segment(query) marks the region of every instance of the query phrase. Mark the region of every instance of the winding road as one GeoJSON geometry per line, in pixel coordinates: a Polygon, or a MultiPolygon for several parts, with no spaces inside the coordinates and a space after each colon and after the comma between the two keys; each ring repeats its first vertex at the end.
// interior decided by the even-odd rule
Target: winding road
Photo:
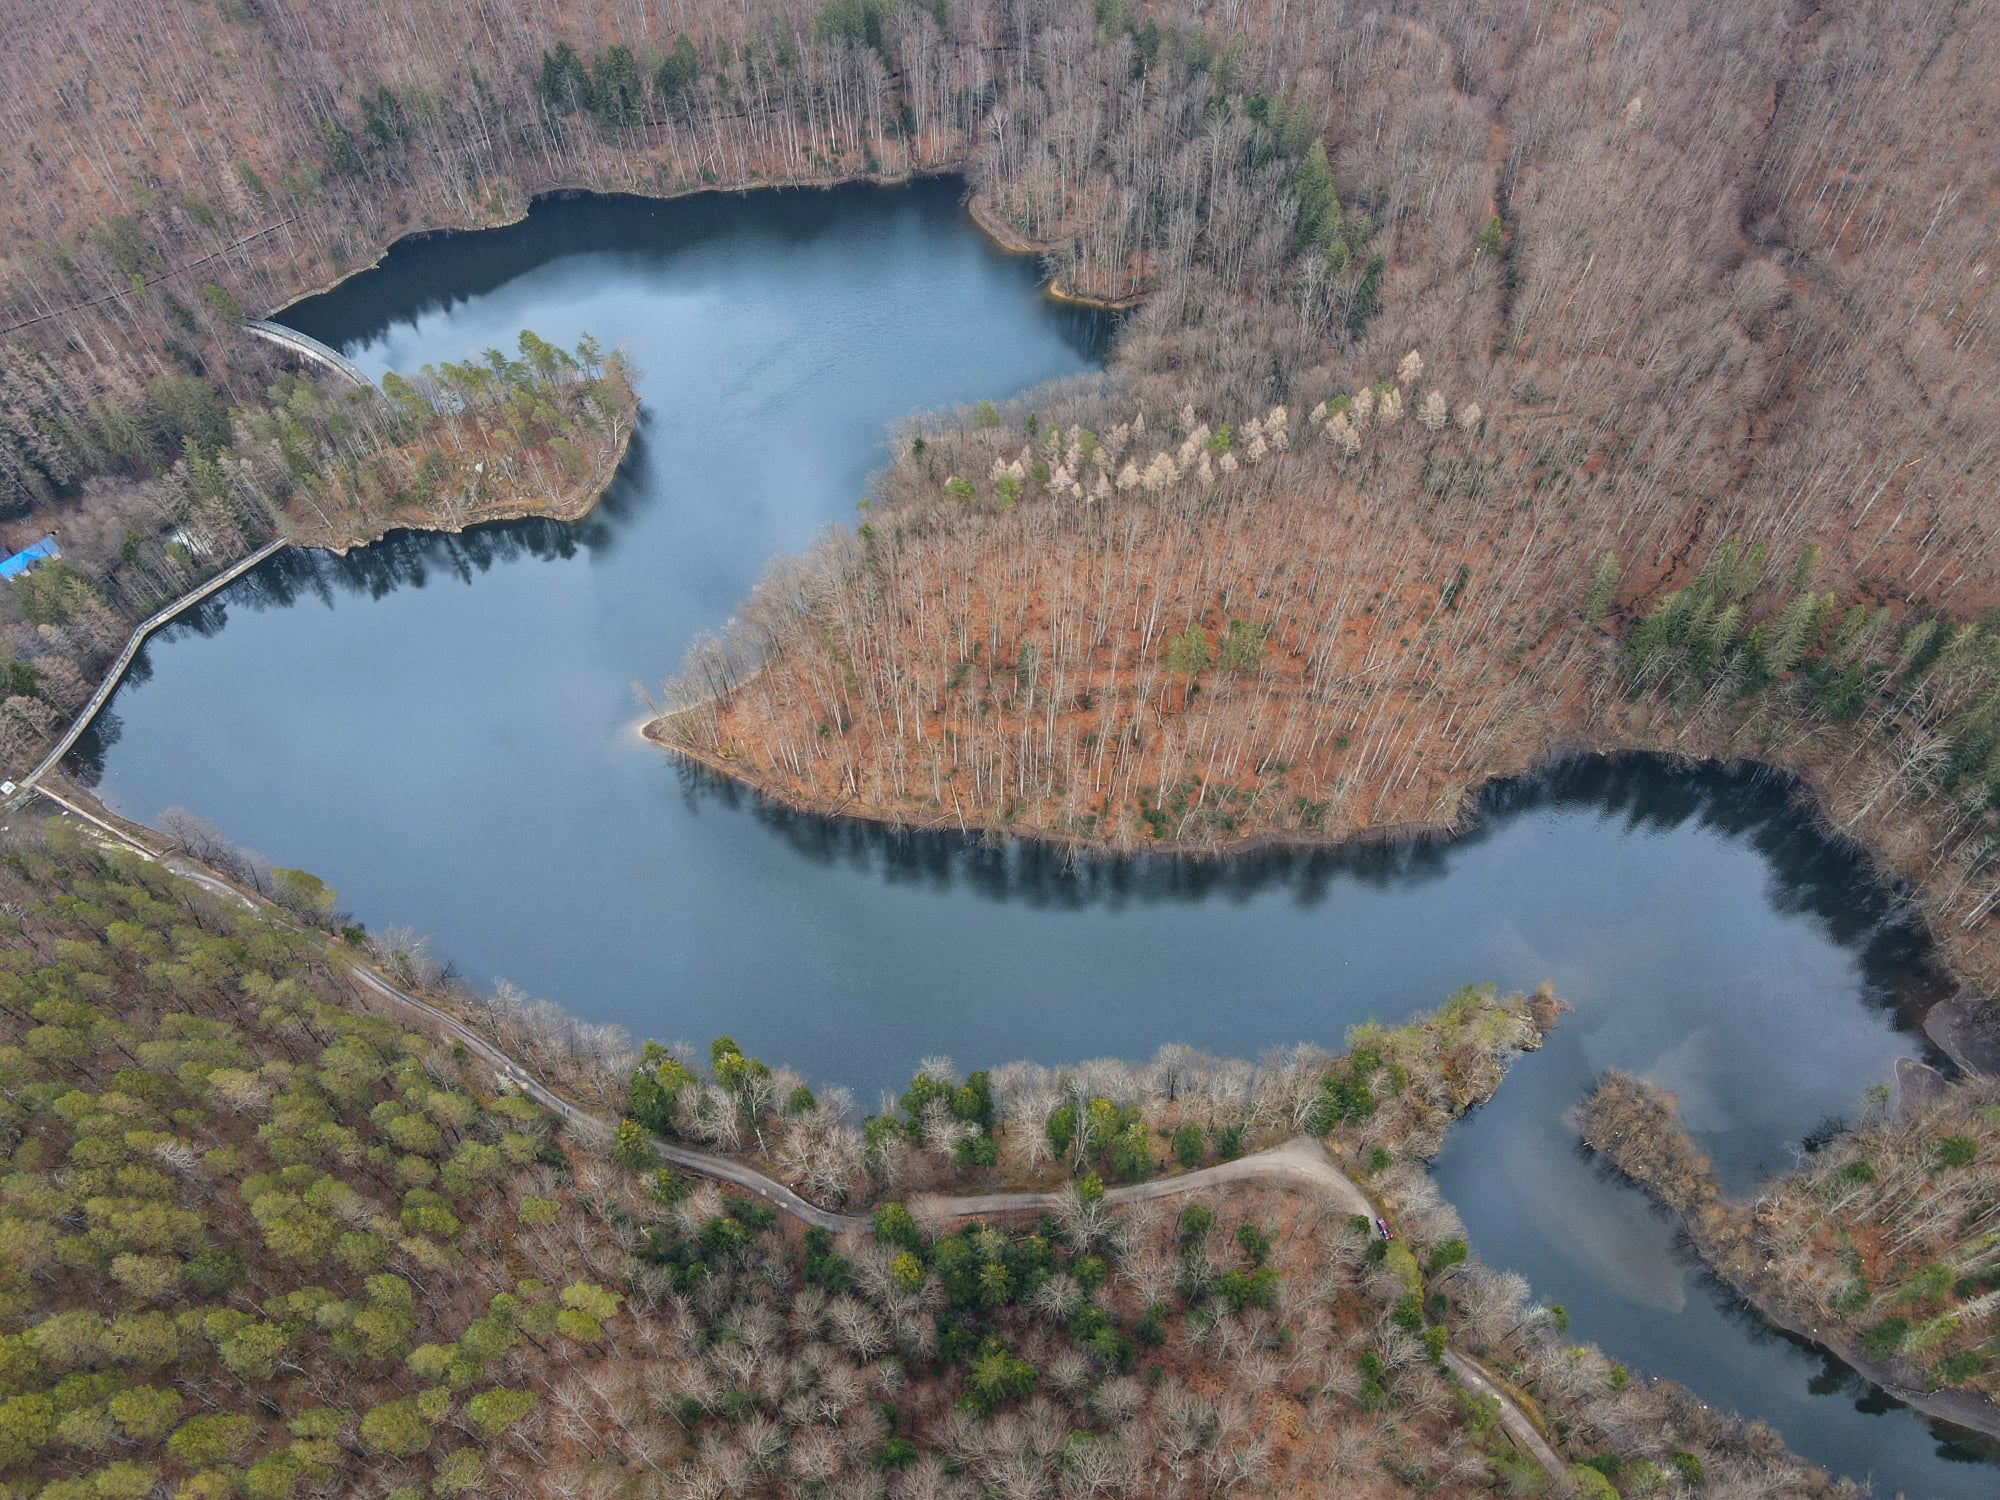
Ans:
{"type": "MultiPolygon", "coordinates": [[[[1214,1166],[1107,1190],[1104,1201],[1115,1206],[1170,1198],[1237,1183],[1279,1181],[1324,1194],[1345,1212],[1376,1219],[1380,1207],[1336,1164],[1318,1137],[1294,1136],[1277,1145],[1214,1166]]],[[[567,1121],[608,1132],[616,1123],[569,1101],[526,1071],[514,1058],[458,1016],[398,986],[357,959],[348,971],[355,984],[375,999],[418,1018],[491,1068],[501,1086],[517,1090],[567,1121]]],[[[749,1191],[792,1218],[835,1234],[871,1235],[871,1217],[823,1209],[744,1161],[655,1137],[660,1158],[677,1168],[749,1191]]],[[[43,784],[32,789],[63,814],[85,822],[95,834],[169,870],[212,895],[306,933],[289,915],[190,861],[150,849],[129,832],[43,784]]],[[[1492,1374],[1468,1356],[1448,1348],[1441,1362],[1468,1389],[1497,1401],[1502,1429],[1554,1478],[1567,1474],[1567,1467],[1527,1413],[1492,1374]]],[[[926,1202],[947,1218],[1054,1212],[1063,1196],[1049,1192],[1020,1191],[933,1197],[926,1202]]]]}
{"type": "MultiPolygon", "coordinates": [[[[1319,1140],[1311,1137],[1299,1137],[1228,1162],[1179,1175],[1108,1189],[1104,1201],[1114,1206],[1171,1197],[1232,1183],[1279,1178],[1324,1191],[1347,1212],[1373,1218],[1377,1210],[1364,1193],[1334,1163],[1319,1140]]],[[[835,1233],[870,1234],[873,1221],[867,1216],[838,1213],[815,1206],[742,1161],[655,1138],[661,1157],[672,1165],[747,1189],[800,1220],[835,1233]]],[[[948,1218],[1055,1212],[1064,1201],[1060,1193],[1019,1191],[930,1197],[924,1201],[948,1218]]],[[[529,1084],[517,1074],[510,1079],[525,1091],[529,1084]]]]}
{"type": "Polygon", "coordinates": [[[133,629],[124,647],[87,703],[44,757],[22,779],[16,795],[34,787],[59,764],[108,701],[117,688],[142,645],[154,631],[195,604],[211,596],[291,543],[283,537],[270,541],[148,616],[133,629]]]}

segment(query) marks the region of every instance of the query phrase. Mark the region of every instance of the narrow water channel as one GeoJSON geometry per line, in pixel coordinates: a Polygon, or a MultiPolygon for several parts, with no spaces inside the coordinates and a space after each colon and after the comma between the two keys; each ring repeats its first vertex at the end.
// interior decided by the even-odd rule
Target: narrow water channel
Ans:
{"type": "Polygon", "coordinates": [[[1673,1087],[1732,1188],[1744,1189],[1919,1046],[1906,1023],[1934,992],[1921,945],[1852,859],[1818,838],[1772,779],[1595,761],[1497,791],[1477,831],[1455,842],[1200,861],[1073,864],[1045,850],[884,833],[772,813],[640,743],[630,682],[668,673],[693,635],[725,618],[767,559],[850,515],[897,417],[1098,370],[1109,328],[1039,297],[1033,264],[996,254],[965,221],[950,183],[898,190],[546,202],[511,229],[406,242],[376,269],[283,315],[376,372],[511,345],[517,330],[626,343],[642,370],[643,415],[632,453],[596,512],[582,524],[510,523],[455,538],[399,535],[347,557],[283,553],[157,639],[73,763],[117,810],[142,820],[184,806],[275,861],[319,872],[363,922],[412,925],[475,982],[503,979],[638,1035],[703,1041],[719,1032],[871,1100],[929,1053],[962,1062],[1148,1055],[1169,1040],[1240,1056],[1299,1039],[1336,1047],[1351,1023],[1400,1017],[1466,982],[1554,983],[1576,1011],[1452,1140],[1437,1172],[1486,1261],[1521,1270],[1612,1355],[1775,1425],[1802,1455],[1910,1496],[1992,1495],[2000,1475],[1726,1306],[1636,1196],[1577,1156],[1561,1118],[1603,1066],[1639,1069],[1673,1087]]]}

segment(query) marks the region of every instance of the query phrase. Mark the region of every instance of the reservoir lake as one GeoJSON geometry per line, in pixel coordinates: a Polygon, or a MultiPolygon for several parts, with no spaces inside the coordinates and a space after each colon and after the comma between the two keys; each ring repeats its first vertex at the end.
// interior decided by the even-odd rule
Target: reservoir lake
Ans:
{"type": "Polygon", "coordinates": [[[1554,987],[1575,1010],[1450,1139],[1435,1174],[1486,1263],[1519,1271],[1609,1355],[1774,1426],[1803,1457],[1910,1497],[1992,1496],[2000,1486],[1993,1463],[1757,1319],[1695,1267],[1644,1199],[1579,1154],[1564,1118],[1603,1067],[1627,1067],[1668,1085],[1731,1192],[1743,1193],[1924,1045],[1912,1023],[1944,990],[1919,933],[1855,855],[1821,837],[1782,778],[1625,759],[1583,761],[1493,789],[1464,837],[1208,859],[1079,860],[1037,845],[894,833],[777,811],[642,742],[633,681],[657,685],[697,634],[724,622],[768,560],[853,517],[896,422],[912,413],[1099,375],[1117,330],[1110,319],[1043,296],[1035,262],[998,253],[965,218],[956,181],[674,200],[567,196],[505,229],[405,240],[377,267],[278,315],[374,374],[513,346],[520,328],[568,345],[585,332],[632,355],[643,405],[631,452],[596,509],[581,523],[506,522],[453,537],[400,533],[348,555],[282,552],[156,637],[70,763],[113,809],[144,822],[183,807],[277,864],[312,869],[371,928],[408,924],[475,985],[503,980],[635,1036],[704,1043],[716,1033],[872,1103],[926,1055],[949,1054],[963,1067],[1149,1054],[1170,1041],[1241,1057],[1300,1040],[1338,1049],[1349,1025],[1402,1018],[1469,982],[1554,987]]]}

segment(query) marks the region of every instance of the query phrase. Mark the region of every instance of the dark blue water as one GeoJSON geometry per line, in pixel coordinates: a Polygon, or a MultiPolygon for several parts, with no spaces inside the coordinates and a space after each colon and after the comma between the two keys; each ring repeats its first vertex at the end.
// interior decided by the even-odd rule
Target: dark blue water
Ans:
{"type": "Polygon", "coordinates": [[[1903,1023],[1933,992],[1921,944],[1852,858],[1819,838],[1771,780],[1597,761],[1499,791],[1477,831],[1453,843],[1197,861],[1084,863],[1018,844],[991,848],[780,815],[681,767],[638,739],[631,680],[665,677],[693,635],[724,620],[766,560],[852,513],[891,423],[918,408],[997,396],[1097,369],[1107,328],[1041,298],[1033,265],[993,253],[964,220],[950,185],[902,190],[546,203],[511,229],[406,243],[375,269],[285,315],[375,372],[511,345],[523,325],[552,340],[624,342],[642,369],[643,418],[630,457],[594,514],[580,525],[504,524],[454,538],[398,535],[349,557],[281,555],[157,640],[78,761],[117,810],[144,819],[185,806],[276,862],[314,869],[368,925],[410,924],[475,982],[504,979],[639,1035],[702,1041],[719,1032],[869,1099],[935,1052],[963,1062],[1146,1055],[1170,1040],[1241,1056],[1303,1038],[1335,1047],[1355,1021],[1399,1017],[1472,980],[1523,988],[1551,979],[1576,1011],[1449,1146],[1438,1173],[1487,1261],[1521,1270],[1615,1356],[1772,1422],[1808,1458],[1922,1496],[1992,1495],[1995,1470],[1953,1462],[1908,1414],[1878,1415],[1809,1354],[1724,1311],[1640,1199],[1578,1158],[1562,1118],[1603,1066],[1631,1067],[1668,1083],[1733,1188],[1745,1188],[1918,1046],[1903,1023]]]}

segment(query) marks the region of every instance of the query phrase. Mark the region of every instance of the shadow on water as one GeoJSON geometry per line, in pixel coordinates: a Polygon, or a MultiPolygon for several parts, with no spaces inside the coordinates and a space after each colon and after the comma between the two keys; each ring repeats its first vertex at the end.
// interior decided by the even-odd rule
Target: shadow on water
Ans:
{"type": "MultiPolygon", "coordinates": [[[[589,515],[575,523],[536,518],[485,523],[454,533],[398,529],[342,555],[321,549],[287,548],[156,631],[134,657],[120,683],[120,692],[142,688],[154,675],[150,652],[189,638],[214,639],[225,631],[233,610],[253,614],[287,610],[308,601],[331,607],[337,594],[379,600],[400,589],[422,589],[437,575],[465,584],[497,567],[524,560],[561,561],[583,554],[603,555],[615,547],[620,529],[643,501],[635,471],[644,472],[647,417],[643,410],[624,463],[589,515]]],[[[100,785],[107,756],[124,732],[114,696],[80,736],[63,769],[84,787],[100,785]]]]}
{"type": "MultiPolygon", "coordinates": [[[[123,725],[114,709],[108,706],[100,710],[76,741],[63,765],[63,770],[82,786],[97,787],[102,780],[106,758],[122,737],[123,725]]],[[[127,680],[131,680],[146,664],[143,648],[128,667],[127,680]]]]}
{"type": "Polygon", "coordinates": [[[987,902],[1076,911],[1152,902],[1247,901],[1280,889],[1302,910],[1319,906],[1343,884],[1406,893],[1449,877],[1454,863],[1516,819],[1544,813],[1592,811],[1630,836],[1667,834],[1691,824],[1755,849],[1769,865],[1767,897],[1777,910],[1813,921],[1829,942],[1855,954],[1870,1002],[1913,1027],[1929,1005],[1948,997],[1955,987],[1935,963],[1927,931],[1898,890],[1882,882],[1863,849],[1829,837],[1793,778],[1764,768],[1683,767],[1651,754],[1576,757],[1537,773],[1494,783],[1481,798],[1474,821],[1462,832],[1327,844],[1267,845],[1240,852],[1103,855],[1038,840],[913,829],[802,812],[764,798],[706,766],[675,760],[686,802],[749,809],[758,822],[804,859],[942,893],[959,888],[987,902]]]}
{"type": "MultiPolygon", "coordinates": [[[[379,600],[402,588],[423,589],[438,575],[464,584],[500,566],[526,560],[556,561],[608,552],[638,501],[627,471],[644,458],[644,416],[625,465],[587,517],[575,523],[538,518],[489,522],[455,533],[398,529],[369,544],[340,554],[320,549],[290,548],[268,559],[225,590],[195,606],[158,632],[149,644],[168,644],[185,636],[216,637],[226,628],[232,609],[253,613],[287,609],[310,600],[331,606],[336,593],[379,600]]],[[[126,678],[136,686],[151,676],[142,652],[126,678]]]]}
{"type": "MultiPolygon", "coordinates": [[[[738,193],[709,191],[667,201],[632,195],[563,191],[539,196],[521,221],[489,230],[420,232],[396,242],[380,263],[278,313],[278,320],[340,349],[368,343],[398,323],[444,314],[566,257],[599,256],[617,270],[643,270],[703,245],[722,244],[758,249],[796,249],[885,202],[957,226],[966,189],[962,178],[945,176],[893,187],[862,184],[738,193]]],[[[1050,309],[1080,349],[1101,356],[1114,333],[1121,315],[1063,301],[1050,309]]]]}
{"type": "MultiPolygon", "coordinates": [[[[1790,1350],[1811,1372],[1803,1381],[1808,1395],[1817,1399],[1842,1398],[1861,1416],[1880,1417],[1909,1412],[1910,1407],[1873,1383],[1832,1352],[1766,1320],[1758,1310],[1703,1268],[1695,1248],[1682,1237],[1676,1245],[1679,1255],[1694,1274],[1696,1285],[1722,1318],[1754,1347],[1790,1350]]],[[[1951,1424],[1910,1413],[1929,1433],[1937,1460],[1959,1465],[2000,1465],[2000,1442],[1951,1424]]]]}
{"type": "MultiPolygon", "coordinates": [[[[1683,1279],[1688,1302],[1670,1339],[1708,1372],[1706,1381],[1685,1368],[1666,1372],[1725,1407],[1744,1401],[1743,1377],[1777,1396],[1784,1410],[1766,1415],[1797,1446],[1803,1437],[1834,1438],[1833,1450],[1816,1453],[1817,1460],[1857,1478],[1910,1472],[1914,1464],[1933,1460],[1953,1467],[1931,1474],[1931,1488],[1963,1494],[1967,1467],[2000,1465],[2000,1441],[1917,1413],[1828,1350],[1766,1319],[1759,1310],[1708,1270],[1676,1215],[1636,1188],[1602,1158],[1572,1138],[1568,1154],[1590,1181],[1658,1229],[1665,1258],[1683,1279]],[[1852,1417],[1895,1421],[1853,1423],[1852,1417]],[[1880,1446],[1867,1442],[1873,1432],[1880,1446]]],[[[1616,1336],[1593,1326],[1584,1336],[1603,1339],[1614,1356],[1627,1353],[1616,1336]]],[[[1906,1489],[1913,1496],[1932,1490],[1906,1489]]]]}
{"type": "Polygon", "coordinates": [[[506,230],[403,241],[377,267],[282,316],[376,369],[454,358],[532,326],[547,337],[625,339],[640,367],[644,418],[617,480],[582,523],[499,522],[456,536],[398,533],[350,555],[283,553],[167,631],[74,761],[129,816],[185,805],[242,841],[326,877],[364,922],[412,922],[478,983],[501,976],[638,1035],[737,1037],[865,1093],[940,1050],[974,1063],[1148,1053],[1169,1039],[1239,1056],[1306,1039],[1333,1046],[1353,1023],[1410,1014],[1471,979],[1524,988],[1550,978],[1577,1008],[1438,1163],[1479,1253],[1569,1304],[1582,1336],[1777,1424],[1801,1453],[1941,1499],[1989,1493],[1903,1412],[1879,1420],[1803,1391],[1840,1371],[1737,1336],[1627,1189],[1606,1189],[1575,1163],[1563,1116],[1605,1066],[1630,1067],[1666,1082],[1734,1191],[1912,1049],[1897,1033],[1936,992],[1920,930],[1854,851],[1827,841],[1784,779],[1630,758],[1579,761],[1493,787],[1462,838],[1263,849],[1233,857],[1084,858],[1048,844],[895,830],[792,814],[633,743],[631,676],[668,669],[688,640],[727,616],[768,561],[854,511],[888,423],[909,412],[1090,376],[1115,321],[1039,297],[1033,261],[1000,257],[971,233],[955,181],[899,189],[544,201],[506,230]]]}
{"type": "Polygon", "coordinates": [[[1955,988],[1936,965],[1931,941],[1900,880],[1885,873],[1863,847],[1831,830],[1815,812],[1810,790],[1790,774],[1766,767],[1677,766],[1660,756],[1634,755],[1576,757],[1545,774],[1497,784],[1482,801],[1482,821],[1517,811],[1593,807],[1623,817],[1629,834],[1666,833],[1690,823],[1756,850],[1769,869],[1764,894],[1773,911],[1810,920],[1830,944],[1856,953],[1872,991],[1904,1009],[1946,998],[1955,988]]]}

